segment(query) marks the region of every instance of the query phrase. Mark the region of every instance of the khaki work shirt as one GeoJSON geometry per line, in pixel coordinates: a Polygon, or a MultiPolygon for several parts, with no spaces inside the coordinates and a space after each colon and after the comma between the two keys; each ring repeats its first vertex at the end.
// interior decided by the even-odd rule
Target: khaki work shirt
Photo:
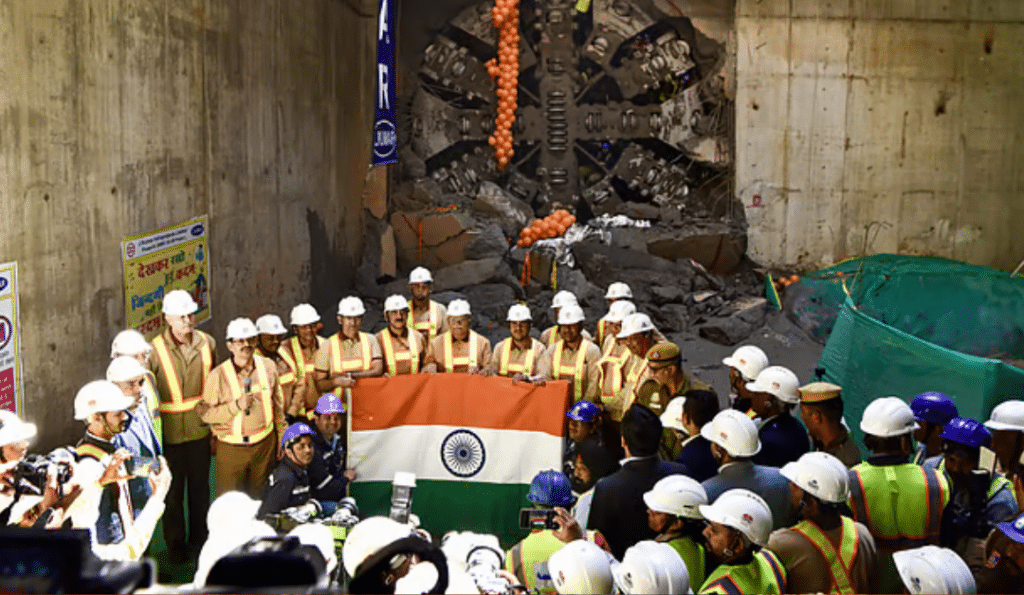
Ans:
{"type": "MultiPolygon", "coordinates": [[[[350,339],[340,336],[341,352],[341,358],[343,362],[347,360],[362,360],[363,356],[361,335],[356,339],[350,339]]],[[[340,373],[332,370],[331,363],[333,356],[330,339],[324,341],[316,356],[315,365],[315,370],[328,372],[330,377],[340,373]]],[[[368,340],[370,344],[370,364],[375,359],[382,359],[381,349],[376,337],[368,333],[368,340]]],[[[365,371],[370,368],[366,369],[357,371],[365,371]]]]}
{"type": "Polygon", "coordinates": [[[297,385],[298,387],[298,376],[302,374],[303,392],[302,396],[304,403],[303,407],[308,410],[314,409],[320,396],[315,384],[316,357],[320,348],[326,344],[326,338],[315,336],[316,346],[309,348],[303,348],[295,336],[281,343],[279,350],[287,353],[295,362],[297,367],[304,366],[304,372],[296,371],[297,385]]]}
{"type": "MultiPolygon", "coordinates": [[[[203,394],[202,360],[200,350],[204,341],[210,346],[212,366],[217,366],[216,340],[208,334],[198,330],[193,330],[191,344],[183,350],[173,337],[169,328],[162,333],[174,368],[174,373],[181,385],[183,399],[195,398],[203,394]]],[[[210,432],[209,428],[204,424],[197,412],[193,410],[177,413],[161,411],[163,444],[178,444],[206,438],[210,432]]],[[[161,402],[172,402],[166,372],[162,369],[161,358],[154,352],[149,359],[148,366],[156,380],[156,388],[161,402]]]]}
{"type": "MultiPolygon", "coordinates": [[[[430,344],[430,351],[424,365],[436,364],[437,372],[443,372],[447,370],[445,363],[445,337],[450,335],[450,331],[436,337],[430,344]]],[[[476,365],[478,370],[482,370],[488,366],[492,357],[492,349],[489,339],[477,333],[477,342],[476,365]]],[[[454,360],[468,357],[470,341],[468,334],[466,341],[452,340],[452,356],[454,360]]],[[[454,366],[454,373],[468,373],[468,365],[462,364],[454,366]]]]}
{"type": "MultiPolygon", "coordinates": [[[[831,593],[832,576],[829,570],[831,564],[814,544],[802,535],[789,528],[774,531],[770,536],[768,546],[777,556],[787,570],[787,582],[786,591],[792,593],[831,593]]],[[[877,554],[876,545],[867,527],[861,523],[855,522],[858,536],[857,553],[849,570],[852,590],[857,593],[868,593],[877,592],[875,576],[877,572],[877,554]]],[[[841,526],[828,531],[822,531],[836,549],[840,544],[841,526]]]]}
{"type": "Polygon", "coordinates": [[[495,374],[511,377],[521,373],[528,376],[538,376],[539,362],[546,350],[545,344],[531,337],[529,338],[533,351],[528,372],[522,372],[518,369],[524,367],[529,349],[522,349],[515,346],[510,337],[499,342],[493,351],[490,363],[486,368],[495,374]],[[508,364],[509,368],[505,374],[500,371],[505,348],[510,350],[508,356],[508,364]]]}
{"type": "Polygon", "coordinates": [[[384,362],[384,373],[390,374],[393,363],[396,375],[406,375],[412,373],[411,361],[406,357],[412,348],[417,354],[418,364],[417,372],[422,372],[427,356],[430,351],[430,345],[426,341],[421,333],[406,326],[404,337],[395,336],[387,327],[375,335],[380,348],[384,362]],[[387,337],[393,346],[396,362],[390,362],[385,347],[387,337]]]}
{"type": "MultiPolygon", "coordinates": [[[[601,371],[598,363],[601,358],[601,350],[591,341],[583,338],[576,349],[572,349],[562,342],[561,367],[566,368],[574,366],[580,350],[585,350],[584,358],[581,400],[587,400],[597,404],[601,403],[600,392],[601,371]]],[[[558,343],[546,350],[539,363],[538,376],[546,380],[553,380],[555,375],[554,364],[554,357],[558,348],[558,343]]],[[[570,390],[575,400],[575,375],[570,375],[563,372],[558,379],[563,380],[570,380],[570,390]]]]}
{"type": "Polygon", "coordinates": [[[286,413],[291,408],[293,401],[299,400],[301,405],[308,385],[305,384],[305,374],[296,371],[292,367],[280,354],[284,344],[282,343],[277,353],[267,356],[263,354],[261,350],[256,349],[256,355],[260,355],[273,362],[276,369],[284,400],[284,406],[286,413]],[[290,377],[290,380],[284,380],[290,377]]]}
{"type": "MultiPolygon", "coordinates": [[[[443,334],[449,330],[447,310],[443,304],[430,300],[430,308],[423,310],[419,310],[413,311],[411,307],[408,319],[408,326],[414,329],[416,324],[429,322],[430,316],[430,309],[436,306],[438,314],[437,327],[435,338],[443,334]]],[[[419,329],[424,339],[429,343],[433,341],[429,337],[427,328],[419,329]]]]}
{"type": "Polygon", "coordinates": [[[607,337],[602,350],[601,374],[602,373],[601,389],[602,401],[606,397],[613,397],[618,393],[618,389],[625,384],[626,367],[629,362],[628,348],[623,343],[619,342],[613,337],[607,337]],[[619,388],[615,386],[617,379],[620,384],[619,388]]]}
{"type": "Polygon", "coordinates": [[[843,439],[830,447],[825,447],[815,442],[815,449],[832,455],[839,459],[845,465],[849,468],[856,466],[862,462],[862,456],[856,444],[847,431],[843,439]]]}
{"type": "Polygon", "coordinates": [[[269,359],[255,354],[253,367],[248,373],[237,370],[233,360],[229,359],[214,369],[209,376],[202,400],[208,407],[202,417],[219,439],[232,434],[235,421],[241,415],[243,436],[255,435],[266,429],[265,401],[270,400],[273,425],[278,441],[287,427],[284,415],[284,398],[278,379],[277,366],[269,359]],[[243,391],[247,379],[250,383],[253,400],[248,413],[238,407],[236,395],[232,394],[227,374],[235,375],[243,391]],[[265,367],[270,386],[261,386],[255,362],[260,360],[265,367]]]}
{"type": "MultiPolygon", "coordinates": [[[[540,340],[544,345],[550,347],[552,338],[551,337],[552,333],[556,333],[556,342],[561,339],[557,339],[558,325],[554,325],[545,330],[541,333],[540,340]]],[[[581,336],[588,341],[594,342],[593,336],[585,329],[581,329],[581,336]]]]}

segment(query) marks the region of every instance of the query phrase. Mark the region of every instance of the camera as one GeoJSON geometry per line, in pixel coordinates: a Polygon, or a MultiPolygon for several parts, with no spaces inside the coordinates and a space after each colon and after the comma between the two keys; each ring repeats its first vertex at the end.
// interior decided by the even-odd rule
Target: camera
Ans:
{"type": "Polygon", "coordinates": [[[393,482],[393,488],[391,500],[390,518],[400,523],[408,523],[410,517],[412,502],[412,494],[415,487],[415,474],[408,472],[396,472],[393,482]]]}
{"type": "Polygon", "coordinates": [[[529,529],[541,528],[548,529],[558,529],[558,524],[553,520],[557,517],[554,509],[542,509],[524,508],[520,510],[519,523],[520,528],[529,529]]]}
{"type": "Polygon", "coordinates": [[[57,480],[60,485],[67,483],[72,477],[72,464],[60,451],[55,451],[49,455],[31,454],[19,461],[14,471],[14,485],[17,493],[24,495],[41,495],[45,491],[48,479],[49,470],[52,464],[56,468],[57,480]]]}

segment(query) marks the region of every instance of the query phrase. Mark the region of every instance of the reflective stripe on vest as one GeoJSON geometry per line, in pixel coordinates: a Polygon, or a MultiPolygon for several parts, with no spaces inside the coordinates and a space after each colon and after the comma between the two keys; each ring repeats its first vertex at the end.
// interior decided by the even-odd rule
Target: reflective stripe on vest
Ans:
{"type": "MultiPolygon", "coordinates": [[[[334,375],[356,371],[365,371],[370,370],[372,363],[372,352],[369,340],[370,335],[359,330],[359,335],[361,351],[361,356],[357,358],[345,359],[341,357],[342,349],[341,345],[340,332],[331,336],[329,343],[331,358],[331,367],[330,374],[334,375]]],[[[341,387],[335,387],[332,392],[341,400],[343,391],[341,387]]]]}
{"type": "Polygon", "coordinates": [[[552,362],[552,373],[553,379],[558,380],[564,375],[573,377],[573,383],[574,401],[578,401],[582,399],[583,393],[582,384],[585,367],[586,345],[582,338],[581,340],[575,362],[572,366],[562,366],[561,363],[563,350],[566,344],[563,340],[556,344],[552,362]]]}
{"type": "Polygon", "coordinates": [[[558,330],[558,325],[554,325],[548,329],[550,331],[548,335],[547,344],[548,347],[552,347],[557,343],[561,341],[558,330]]]}
{"type": "Polygon", "coordinates": [[[508,376],[509,372],[520,373],[527,376],[532,375],[534,361],[535,347],[533,339],[530,337],[530,346],[525,355],[524,361],[521,365],[510,362],[513,341],[510,337],[504,343],[500,349],[499,370],[499,375],[508,376]]]}
{"type": "Polygon", "coordinates": [[[605,333],[607,322],[603,317],[598,321],[595,334],[596,344],[599,345],[603,345],[605,337],[605,333]]]}
{"type": "Polygon", "coordinates": [[[416,348],[416,343],[407,329],[407,334],[409,338],[409,348],[402,353],[396,353],[391,331],[385,327],[378,335],[384,354],[385,362],[387,366],[388,372],[391,376],[397,375],[397,363],[400,361],[410,361],[410,373],[414,374],[418,373],[419,367],[419,357],[420,353],[416,348]]]}
{"type": "Polygon", "coordinates": [[[647,369],[647,364],[646,359],[638,359],[636,365],[634,365],[627,376],[627,384],[630,388],[629,394],[627,395],[626,404],[623,410],[627,410],[635,401],[636,393],[639,383],[639,379],[647,369]]]}
{"type": "Polygon", "coordinates": [[[687,568],[690,576],[690,580],[689,584],[692,591],[697,592],[705,581],[707,572],[705,551],[703,547],[695,542],[689,537],[681,537],[665,542],[669,545],[677,552],[687,568]]]}
{"type": "Polygon", "coordinates": [[[850,504],[856,521],[864,523],[870,530],[879,550],[888,553],[938,543],[945,488],[937,470],[924,468],[910,463],[897,466],[873,466],[867,463],[863,463],[850,470],[850,504]],[[871,486],[877,479],[879,488],[869,504],[865,478],[871,486]],[[902,511],[895,508],[896,494],[908,499],[902,511]],[[907,481],[912,477],[911,473],[920,473],[924,480],[924,486],[907,481]],[[910,533],[899,532],[901,523],[905,527],[909,525],[910,533]],[[921,517],[916,518],[909,514],[911,510],[922,513],[921,517]],[[921,500],[926,501],[926,507],[920,507],[921,500]]]}
{"type": "Polygon", "coordinates": [[[740,595],[746,593],[786,593],[786,580],[784,571],[782,566],[773,553],[766,549],[762,549],[753,556],[753,560],[746,565],[740,566],[721,565],[712,574],[701,588],[699,593],[722,593],[728,595],[740,595]],[[757,568],[751,568],[752,564],[757,568]]]}
{"type": "Polygon", "coordinates": [[[629,349],[624,349],[622,354],[613,357],[612,353],[616,347],[616,343],[612,341],[602,355],[602,359],[597,364],[603,368],[603,365],[607,363],[612,364],[611,371],[611,385],[610,392],[606,388],[607,384],[602,380],[602,401],[606,403],[614,399],[617,394],[621,389],[623,383],[622,368],[628,359],[630,354],[629,349]]]}
{"type": "Polygon", "coordinates": [[[285,362],[288,366],[290,371],[284,374],[279,374],[278,378],[279,384],[284,385],[294,383],[297,379],[297,370],[296,363],[294,360],[286,351],[279,349],[277,353],[285,362]]]}
{"type": "MultiPolygon", "coordinates": [[[[315,362],[313,361],[306,362],[302,347],[297,336],[290,338],[291,351],[296,365],[295,370],[302,369],[305,374],[311,374],[315,372],[315,362]]],[[[319,349],[321,341],[317,336],[317,349],[319,349]]],[[[315,358],[315,350],[314,352],[314,360],[315,358]]]]}
{"type": "Polygon", "coordinates": [[[986,499],[989,500],[994,497],[997,493],[1005,487],[1007,489],[1013,494],[1013,485],[1005,476],[998,475],[993,478],[986,495],[986,499]]]}
{"type": "Polygon", "coordinates": [[[438,303],[432,300],[429,302],[428,315],[428,320],[417,322],[415,314],[416,312],[413,305],[413,301],[409,299],[408,304],[410,315],[410,319],[413,328],[419,331],[427,331],[427,342],[432,341],[437,335],[440,317],[438,303]]]}
{"type": "Polygon", "coordinates": [[[851,570],[858,550],[858,533],[854,521],[846,517],[841,517],[840,546],[838,550],[816,524],[810,521],[802,521],[793,527],[793,530],[801,535],[813,544],[828,563],[832,578],[832,582],[829,593],[836,594],[852,594],[856,592],[852,586],[851,570]]]}
{"type": "MultiPolygon", "coordinates": [[[[258,398],[262,406],[264,417],[264,427],[253,434],[246,436],[243,432],[243,425],[244,411],[237,413],[232,423],[232,429],[229,435],[221,437],[219,439],[232,444],[255,444],[269,435],[274,429],[273,404],[273,396],[266,368],[259,356],[254,361],[259,384],[257,388],[258,398]]],[[[225,374],[233,400],[237,401],[243,397],[243,392],[236,373],[234,371],[234,365],[230,361],[226,363],[225,374]]]]}
{"type": "MultiPolygon", "coordinates": [[[[184,398],[182,386],[175,370],[171,356],[163,336],[159,335],[152,342],[154,349],[157,353],[166,379],[171,398],[171,402],[161,401],[160,410],[166,413],[179,413],[191,411],[202,397],[202,392],[198,395],[188,398],[184,398]]],[[[206,379],[212,368],[212,353],[208,342],[203,337],[200,352],[202,363],[202,385],[204,390],[206,379]]]]}
{"type": "Polygon", "coordinates": [[[453,355],[453,339],[450,330],[443,335],[444,361],[445,372],[453,372],[456,366],[464,365],[468,367],[476,367],[477,365],[479,335],[470,329],[468,341],[468,355],[465,357],[455,358],[453,355]]]}
{"type": "Polygon", "coordinates": [[[89,443],[84,443],[75,447],[75,452],[81,457],[92,457],[99,461],[101,461],[109,454],[97,446],[89,443]]]}

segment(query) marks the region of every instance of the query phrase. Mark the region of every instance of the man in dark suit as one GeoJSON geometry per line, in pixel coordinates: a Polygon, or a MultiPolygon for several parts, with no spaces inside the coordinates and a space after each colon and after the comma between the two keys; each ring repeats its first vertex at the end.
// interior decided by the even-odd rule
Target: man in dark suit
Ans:
{"type": "Polygon", "coordinates": [[[659,417],[646,407],[635,404],[625,412],[622,421],[622,442],[626,455],[620,470],[598,481],[596,485],[587,528],[598,530],[604,535],[616,559],[622,559],[626,549],[640,541],[654,538],[656,534],[649,527],[647,521],[647,507],[642,496],[660,479],[671,474],[688,474],[687,466],[673,462],[659,461],[657,454],[663,428],[659,417]]]}

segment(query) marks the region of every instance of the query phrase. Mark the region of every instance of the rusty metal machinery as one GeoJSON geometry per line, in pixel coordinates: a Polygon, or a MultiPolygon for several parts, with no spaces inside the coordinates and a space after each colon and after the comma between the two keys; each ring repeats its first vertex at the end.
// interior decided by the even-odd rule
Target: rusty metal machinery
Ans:
{"type": "Polygon", "coordinates": [[[487,140],[493,129],[497,99],[484,63],[495,56],[498,35],[490,20],[491,1],[469,6],[448,21],[425,50],[412,103],[408,134],[413,152],[425,162],[428,173],[449,193],[471,193],[481,180],[496,181],[543,213],[562,206],[574,208],[583,216],[614,212],[622,202],[670,204],[696,216],[714,209],[711,203],[721,200],[722,187],[708,182],[730,177],[731,105],[724,92],[721,71],[725,45],[706,39],[686,18],[656,18],[650,5],[638,0],[594,0],[588,5],[567,0],[521,0],[518,107],[513,128],[515,156],[507,169],[499,172],[487,140]],[[714,186],[715,191],[695,191],[714,186]],[[701,42],[699,57],[694,46],[701,42]]]}

